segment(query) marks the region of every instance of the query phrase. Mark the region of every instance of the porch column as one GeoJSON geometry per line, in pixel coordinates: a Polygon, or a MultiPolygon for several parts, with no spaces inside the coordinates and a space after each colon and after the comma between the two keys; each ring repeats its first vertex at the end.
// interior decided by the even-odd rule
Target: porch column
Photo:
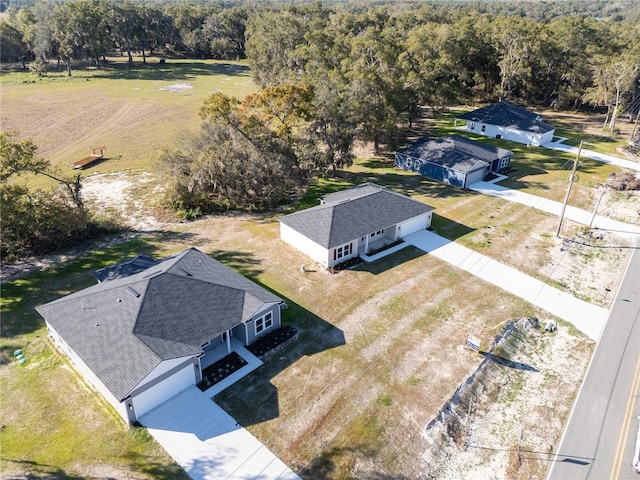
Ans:
{"type": "Polygon", "coordinates": [[[365,237],[365,247],[364,251],[365,255],[368,254],[368,247],[370,235],[368,233],[365,237]]]}
{"type": "Polygon", "coordinates": [[[227,330],[226,334],[227,352],[227,353],[231,353],[231,349],[230,336],[231,331],[229,330],[227,330]]]}

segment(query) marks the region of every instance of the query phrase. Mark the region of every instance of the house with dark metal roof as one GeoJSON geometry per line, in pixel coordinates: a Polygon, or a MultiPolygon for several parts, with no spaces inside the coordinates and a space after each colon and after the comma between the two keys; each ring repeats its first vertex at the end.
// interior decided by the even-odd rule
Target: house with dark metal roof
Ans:
{"type": "Polygon", "coordinates": [[[280,327],[280,310],[284,303],[282,299],[198,250],[193,248],[158,261],[144,257],[126,261],[98,276],[100,283],[35,308],[45,320],[50,337],[69,357],[88,382],[100,392],[128,423],[135,421],[142,415],[202,379],[202,369],[227,355],[235,344],[247,345],[267,332],[280,327]]]}
{"type": "Polygon", "coordinates": [[[498,173],[509,169],[512,155],[511,151],[468,139],[461,136],[456,135],[434,139],[421,139],[395,153],[395,166],[402,169],[419,173],[428,178],[462,188],[466,188],[475,182],[484,180],[490,172],[498,173]]]}
{"type": "Polygon", "coordinates": [[[553,140],[555,129],[550,125],[542,121],[542,116],[507,101],[501,101],[456,117],[454,124],[457,128],[457,120],[466,121],[466,131],[499,139],[503,139],[534,146],[542,145],[553,140]]]}
{"type": "Polygon", "coordinates": [[[279,219],[281,239],[304,253],[326,268],[369,252],[430,226],[433,207],[373,183],[366,183],[361,185],[323,196],[320,205],[284,216],[279,219]]]}

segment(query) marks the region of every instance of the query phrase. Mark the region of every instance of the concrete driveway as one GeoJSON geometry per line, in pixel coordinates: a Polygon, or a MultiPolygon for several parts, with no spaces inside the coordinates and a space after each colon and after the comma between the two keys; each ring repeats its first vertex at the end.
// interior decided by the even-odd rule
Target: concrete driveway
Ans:
{"type": "Polygon", "coordinates": [[[576,298],[539,280],[525,274],[515,269],[451,241],[432,232],[424,230],[413,234],[405,238],[406,242],[438,258],[466,271],[523,299],[570,323],[592,339],[597,341],[608,316],[608,310],[576,298]]]}
{"type": "MultiPolygon", "coordinates": [[[[483,181],[477,182],[469,186],[469,189],[483,194],[500,198],[527,206],[559,216],[562,209],[562,203],[501,186],[494,183],[507,177],[501,176],[489,182],[483,181]]],[[[565,212],[565,218],[587,226],[591,225],[594,228],[610,232],[621,237],[633,239],[635,241],[640,235],[640,226],[622,222],[606,217],[599,215],[594,215],[590,212],[568,205],[565,212]]]]}
{"type": "Polygon", "coordinates": [[[177,461],[194,480],[220,480],[224,479],[243,480],[299,480],[298,476],[294,473],[256,438],[241,426],[208,396],[193,385],[142,417],[141,422],[170,455],[177,461]]]}
{"type": "MultiPolygon", "coordinates": [[[[584,147],[580,153],[581,157],[585,157],[604,163],[616,165],[625,168],[640,171],[640,163],[597,152],[585,148],[584,147]]],[[[558,140],[546,143],[542,145],[543,148],[547,148],[575,155],[577,155],[579,149],[576,147],[564,144],[563,142],[567,140],[566,138],[559,138],[558,140]]]]}

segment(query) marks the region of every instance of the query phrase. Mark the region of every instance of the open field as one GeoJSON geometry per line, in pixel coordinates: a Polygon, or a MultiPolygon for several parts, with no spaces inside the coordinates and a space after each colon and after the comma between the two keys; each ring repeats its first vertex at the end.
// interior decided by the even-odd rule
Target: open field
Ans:
{"type": "MultiPolygon", "coordinates": [[[[151,207],[157,196],[156,150],[198,127],[197,111],[206,95],[220,88],[240,97],[254,88],[245,65],[204,61],[156,63],[130,71],[111,58],[112,70],[76,70],[71,80],[57,74],[34,84],[24,73],[9,73],[2,76],[2,129],[16,129],[39,144],[41,153],[61,167],[87,154],[89,147],[106,144],[109,159],[85,171],[88,204],[115,211],[143,232],[71,252],[66,260],[2,285],[0,400],[1,472],[45,478],[181,478],[181,471],[143,430],[129,430],[101,399],[79,380],[66,360],[52,350],[42,320],[32,307],[95,283],[89,272],[142,252],[159,258],[193,245],[276,292],[290,304],[283,320],[300,328],[299,339],[270,355],[265,365],[215,399],[305,479],[415,479],[424,473],[423,454],[429,446],[423,429],[486,357],[461,349],[468,332],[483,338],[484,351],[510,320],[536,315],[543,326],[549,315],[502,291],[417,250],[408,248],[380,261],[335,274],[310,266],[308,258],[279,241],[277,214],[213,216],[186,223],[165,223],[153,217],[151,207]],[[24,368],[16,365],[10,354],[17,348],[24,348],[30,360],[24,368]],[[187,83],[192,89],[158,90],[187,83]],[[308,266],[306,275],[299,271],[302,263],[308,266]]],[[[568,223],[561,241],[554,237],[557,218],[505,201],[451,188],[393,168],[392,156],[374,157],[363,147],[355,165],[335,179],[320,179],[295,208],[317,205],[317,195],[366,181],[376,181],[436,207],[433,227],[436,232],[592,302],[608,306],[604,288],[616,289],[630,251],[615,236],[595,239],[582,235],[582,228],[568,223]]],[[[559,334],[546,336],[537,331],[509,358],[533,367],[507,372],[501,392],[477,406],[475,423],[487,444],[502,454],[472,456],[498,479],[518,478],[511,454],[517,425],[526,425],[531,438],[526,448],[544,453],[557,442],[594,344],[561,321],[559,334]],[[550,355],[566,361],[546,364],[550,355]]],[[[510,186],[558,200],[564,195],[570,156],[509,144],[516,154],[510,186]]],[[[571,203],[590,210],[595,196],[594,188],[615,168],[583,161],[571,203]]],[[[522,467],[520,478],[543,478],[549,459],[535,457],[522,467]]],[[[428,120],[427,131],[452,134],[453,120],[449,114],[428,120]]],[[[461,478],[463,467],[450,465],[451,478],[461,478]]],[[[470,452],[453,445],[454,458],[470,452]]],[[[634,202],[623,196],[618,202],[634,202]]]]}
{"type": "Polygon", "coordinates": [[[123,57],[111,57],[104,68],[76,68],[68,78],[64,72],[53,72],[39,80],[29,73],[9,72],[2,75],[2,108],[0,114],[0,122],[4,131],[17,131],[21,138],[31,138],[39,148],[38,153],[65,170],[69,164],[90,154],[93,147],[106,146],[106,160],[84,171],[86,175],[127,171],[138,172],[155,170],[154,163],[160,148],[177,144],[187,135],[196,132],[200,124],[198,112],[203,100],[212,93],[219,91],[242,98],[256,89],[247,65],[240,62],[169,59],[166,64],[159,64],[156,57],[148,57],[146,66],[137,58],[135,68],[129,70],[123,57]]]}

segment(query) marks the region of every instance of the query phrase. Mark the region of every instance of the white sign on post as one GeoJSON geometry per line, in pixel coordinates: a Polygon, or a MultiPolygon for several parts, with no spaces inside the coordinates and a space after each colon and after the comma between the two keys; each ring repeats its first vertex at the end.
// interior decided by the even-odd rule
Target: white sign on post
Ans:
{"type": "Polygon", "coordinates": [[[468,333],[467,338],[465,343],[465,347],[473,350],[477,352],[479,352],[480,348],[480,343],[481,343],[480,339],[476,337],[469,334],[468,333]]]}

